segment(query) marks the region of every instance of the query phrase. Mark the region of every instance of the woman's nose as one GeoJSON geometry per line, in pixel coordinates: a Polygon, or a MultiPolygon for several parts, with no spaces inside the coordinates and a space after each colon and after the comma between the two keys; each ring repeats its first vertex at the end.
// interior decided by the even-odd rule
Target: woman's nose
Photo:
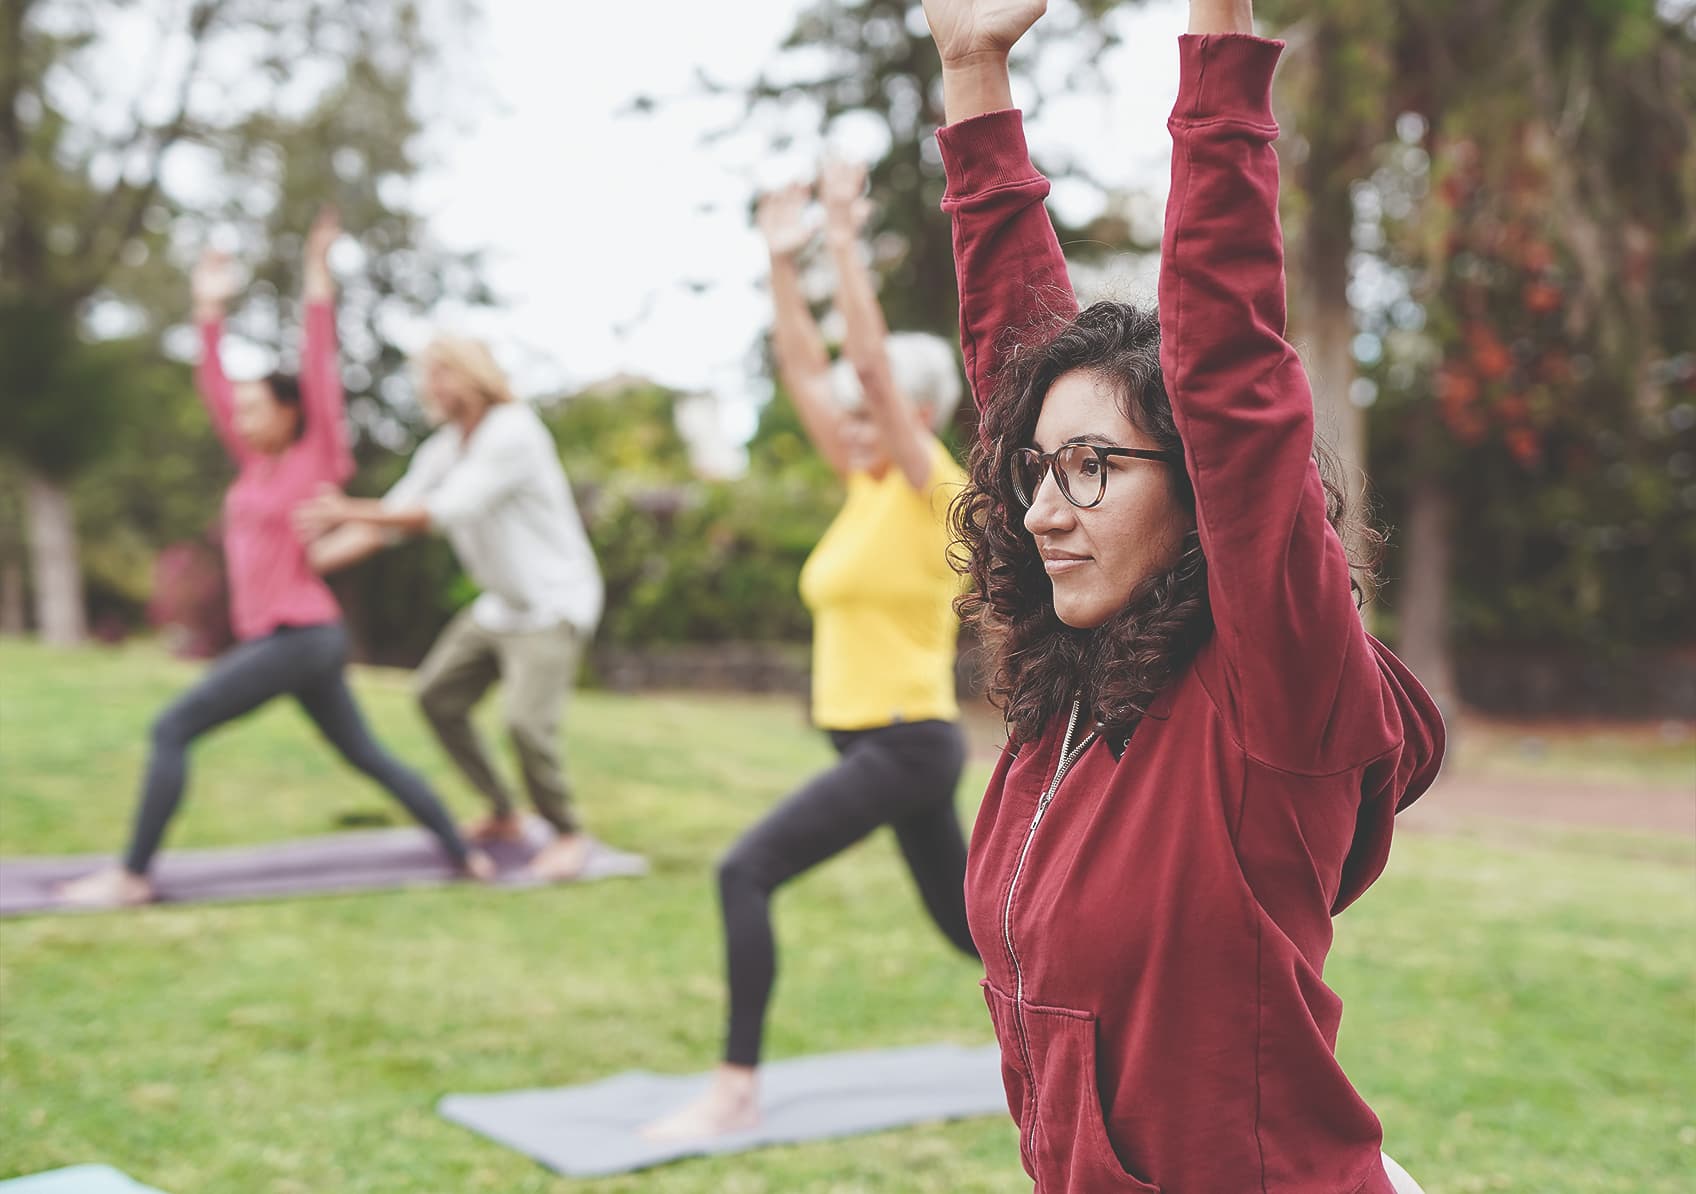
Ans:
{"type": "Polygon", "coordinates": [[[1039,483],[1030,506],[1025,513],[1024,526],[1033,536],[1070,529],[1076,522],[1076,509],[1064,496],[1051,470],[1039,483]]]}

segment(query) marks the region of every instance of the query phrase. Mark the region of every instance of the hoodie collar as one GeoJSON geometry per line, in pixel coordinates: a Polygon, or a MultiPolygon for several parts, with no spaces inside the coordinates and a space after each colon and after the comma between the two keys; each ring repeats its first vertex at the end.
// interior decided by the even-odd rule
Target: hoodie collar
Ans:
{"type": "MultiPolygon", "coordinates": [[[[1139,722],[1134,722],[1127,725],[1104,727],[1100,732],[1117,764],[1122,760],[1139,722]]],[[[1174,702],[1176,684],[1169,683],[1149,704],[1145,717],[1161,721],[1169,718],[1174,702]]]]}

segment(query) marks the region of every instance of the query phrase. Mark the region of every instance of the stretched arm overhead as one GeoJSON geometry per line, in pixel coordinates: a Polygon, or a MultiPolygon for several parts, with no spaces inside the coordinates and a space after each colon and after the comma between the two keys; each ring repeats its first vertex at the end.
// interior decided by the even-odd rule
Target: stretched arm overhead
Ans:
{"type": "Polygon", "coordinates": [[[326,206],[320,210],[307,236],[303,274],[304,338],[300,384],[305,411],[305,443],[318,455],[326,474],[333,482],[342,483],[354,472],[338,359],[334,311],[335,285],[328,263],[328,252],[341,231],[335,208],[326,206]]]}
{"type": "Polygon", "coordinates": [[[961,346],[974,399],[981,408],[987,399],[1006,348],[1005,335],[1046,323],[1057,325],[1078,310],[1061,251],[1043,203],[1050,184],[1029,162],[1019,113],[1012,109],[1008,51],[1045,11],[1047,0],[925,0],[924,9],[942,59],[947,126],[937,134],[948,178],[942,207],[953,217],[953,243],[959,289],[961,346]]]}
{"type": "Polygon", "coordinates": [[[757,222],[767,242],[771,260],[770,283],[774,307],[772,342],[779,378],[794,404],[809,439],[838,475],[848,472],[848,455],[839,420],[829,393],[830,358],[802,288],[797,257],[812,235],[804,216],[809,195],[806,186],[796,185],[762,196],[757,207],[757,222]]]}
{"type": "Polygon", "coordinates": [[[1326,493],[1313,457],[1314,413],[1309,377],[1285,334],[1284,246],[1278,216],[1279,174],[1270,93],[1281,44],[1244,35],[1252,23],[1247,3],[1195,2],[1190,27],[1209,32],[1180,38],[1180,91],[1168,124],[1173,140],[1172,185],[1165,218],[1159,289],[1162,367],[1196,495],[1198,529],[1209,564],[1210,598],[1229,702],[1235,704],[1245,747],[1272,763],[1321,760],[1339,766],[1354,765],[1391,744],[1384,739],[1394,721],[1374,715],[1381,682],[1375,654],[1354,605],[1347,554],[1328,518],[1326,493]]]}
{"type": "Polygon", "coordinates": [[[820,193],[826,212],[826,235],[838,275],[837,304],[845,322],[845,355],[855,369],[867,407],[881,434],[886,452],[915,490],[924,493],[928,488],[933,470],[932,435],[909,400],[896,386],[887,349],[888,329],[862,249],[860,234],[867,216],[864,167],[832,161],[821,172],[820,193]]]}
{"type": "Polygon", "coordinates": [[[220,355],[221,332],[227,305],[235,290],[234,262],[228,254],[209,248],[204,250],[190,276],[194,318],[201,336],[201,351],[196,370],[196,387],[211,418],[216,432],[230,457],[239,465],[253,454],[235,433],[233,419],[234,389],[222,370],[220,355]]]}

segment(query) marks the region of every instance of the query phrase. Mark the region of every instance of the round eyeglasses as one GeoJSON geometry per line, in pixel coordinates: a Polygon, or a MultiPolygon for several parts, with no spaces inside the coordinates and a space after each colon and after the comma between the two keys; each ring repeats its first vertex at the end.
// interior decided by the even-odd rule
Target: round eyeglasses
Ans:
{"type": "Polygon", "coordinates": [[[1063,496],[1075,507],[1087,509],[1098,505],[1105,496],[1108,472],[1107,459],[1114,456],[1170,463],[1181,463],[1181,453],[1174,450],[1156,450],[1100,446],[1095,444],[1074,442],[1063,445],[1051,453],[1043,453],[1034,448],[1026,448],[1015,451],[1010,462],[1010,477],[1015,495],[1023,507],[1030,507],[1044,478],[1052,471],[1063,496]]]}

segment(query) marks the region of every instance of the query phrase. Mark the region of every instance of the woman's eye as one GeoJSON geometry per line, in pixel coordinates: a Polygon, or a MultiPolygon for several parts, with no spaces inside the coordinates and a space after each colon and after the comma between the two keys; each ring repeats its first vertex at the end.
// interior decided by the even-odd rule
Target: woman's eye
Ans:
{"type": "Polygon", "coordinates": [[[1082,475],[1089,477],[1093,477],[1098,475],[1101,467],[1100,459],[1093,457],[1085,459],[1080,466],[1080,471],[1082,475]]]}

